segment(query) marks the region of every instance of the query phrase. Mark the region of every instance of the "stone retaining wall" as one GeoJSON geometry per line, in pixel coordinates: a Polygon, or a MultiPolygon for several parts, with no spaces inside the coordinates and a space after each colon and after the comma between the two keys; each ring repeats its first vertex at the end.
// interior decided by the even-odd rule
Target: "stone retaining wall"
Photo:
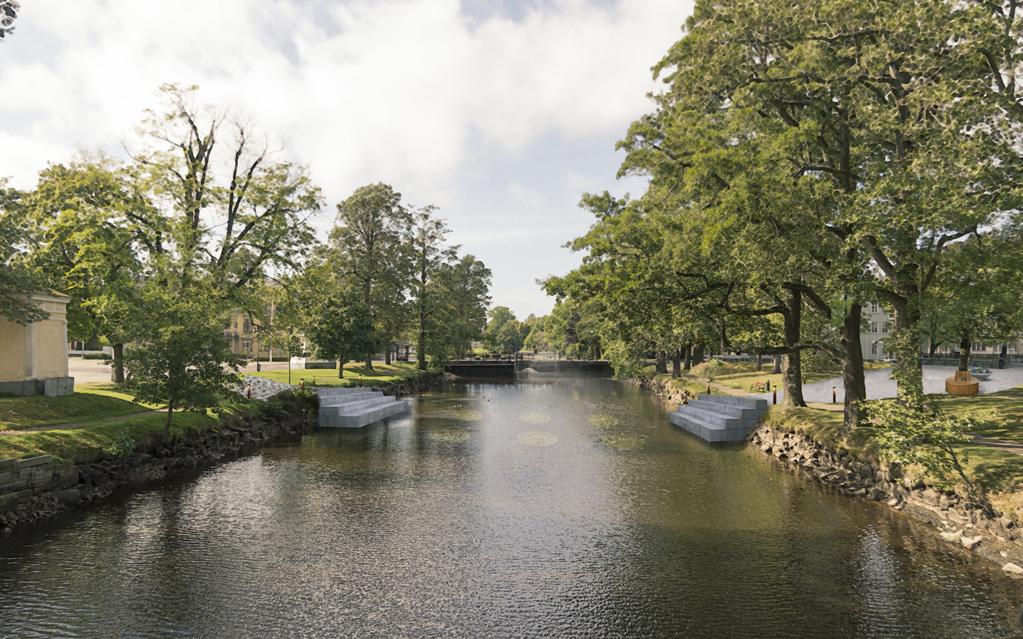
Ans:
{"type": "MultiPolygon", "coordinates": [[[[989,517],[984,511],[955,491],[942,490],[906,476],[899,464],[888,464],[855,456],[848,450],[825,446],[804,433],[763,424],[750,433],[749,442],[758,450],[772,458],[785,469],[820,483],[841,494],[867,499],[901,512],[931,529],[937,538],[961,552],[966,552],[993,563],[1012,576],[1023,577],[1023,523],[1006,516],[989,517]]],[[[638,383],[672,405],[682,403],[684,393],[672,385],[654,380],[642,380],[638,383]]]]}
{"type": "Polygon", "coordinates": [[[840,493],[876,501],[926,523],[947,543],[998,564],[1005,572],[1015,575],[1023,574],[1023,532],[1018,521],[1004,516],[990,517],[979,507],[954,491],[937,489],[919,480],[907,477],[899,464],[888,464],[855,456],[845,449],[830,449],[803,433],[763,424],[752,432],[749,440],[752,445],[789,469],[828,486],[840,493]]]}

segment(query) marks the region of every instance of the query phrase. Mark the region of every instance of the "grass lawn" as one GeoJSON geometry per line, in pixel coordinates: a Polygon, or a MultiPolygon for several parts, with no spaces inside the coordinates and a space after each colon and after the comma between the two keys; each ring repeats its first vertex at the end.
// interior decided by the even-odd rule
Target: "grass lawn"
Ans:
{"type": "MultiPolygon", "coordinates": [[[[669,384],[692,395],[706,394],[707,388],[706,382],[687,376],[683,376],[679,378],[672,378],[670,374],[657,374],[653,376],[657,381],[669,384]]],[[[653,370],[651,367],[651,375],[653,370]]]]}
{"type": "Polygon", "coordinates": [[[1023,386],[1004,391],[972,397],[943,397],[937,401],[944,410],[962,417],[973,419],[976,425],[974,433],[987,437],[1023,443],[1023,386]]]}
{"type": "MultiPolygon", "coordinates": [[[[70,429],[55,429],[0,435],[0,459],[21,458],[42,455],[51,455],[64,462],[87,463],[106,457],[124,454],[133,450],[138,443],[162,436],[166,413],[155,412],[149,415],[126,417],[120,420],[104,421],[70,429]]],[[[183,412],[174,414],[172,425],[172,437],[217,425],[216,418],[192,412],[183,412]]]]}
{"type": "Polygon", "coordinates": [[[118,417],[142,412],[154,408],[133,402],[133,397],[107,384],[81,386],[74,394],[58,397],[33,396],[29,397],[0,397],[0,430],[19,430],[56,425],[87,422],[118,417]]]}
{"type": "MultiPolygon", "coordinates": [[[[291,382],[297,386],[303,378],[306,385],[321,386],[360,386],[387,383],[415,377],[421,374],[414,362],[395,362],[390,365],[374,362],[372,372],[367,371],[362,363],[350,362],[344,366],[344,378],[338,378],[338,369],[291,369],[291,382]]],[[[288,384],[288,370],[272,370],[250,374],[288,384]]]]}
{"type": "MultiPolygon", "coordinates": [[[[60,397],[0,397],[0,430],[18,431],[0,434],[0,459],[20,458],[49,454],[65,462],[90,462],[105,457],[130,452],[139,443],[162,437],[166,414],[160,411],[162,406],[136,403],[132,394],[110,384],[81,385],[75,393],[60,397]]],[[[192,412],[175,412],[171,429],[172,438],[200,429],[215,427],[218,423],[218,414],[211,410],[204,414],[192,412]]],[[[219,409],[222,413],[231,414],[252,403],[239,397],[232,397],[223,401],[219,409]]]]}

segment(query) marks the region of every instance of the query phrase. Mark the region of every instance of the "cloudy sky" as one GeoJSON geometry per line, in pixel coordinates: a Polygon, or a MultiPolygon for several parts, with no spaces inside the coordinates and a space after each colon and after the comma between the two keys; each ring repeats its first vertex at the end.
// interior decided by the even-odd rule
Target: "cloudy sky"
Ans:
{"type": "Polygon", "coordinates": [[[27,188],[47,162],[62,162],[81,150],[101,150],[120,156],[145,108],[158,106],[157,87],[162,83],[199,84],[202,101],[233,108],[268,134],[288,158],[305,163],[329,202],[316,221],[322,233],[333,223],[334,204],[360,185],[381,180],[395,186],[411,204],[436,204],[454,231],[452,239],[483,260],[494,272],[494,302],[512,307],[519,315],[547,312],[552,303],[535,284],[536,279],[573,268],[579,259],[561,245],[587,229],[591,219],[575,205],[585,191],[636,192],[641,185],[613,179],[621,157],[613,149],[630,122],[650,108],[644,94],[655,88],[649,69],[677,38],[692,1],[688,0],[149,0],[25,0],[15,33],[0,45],[0,174],[27,188]]]}

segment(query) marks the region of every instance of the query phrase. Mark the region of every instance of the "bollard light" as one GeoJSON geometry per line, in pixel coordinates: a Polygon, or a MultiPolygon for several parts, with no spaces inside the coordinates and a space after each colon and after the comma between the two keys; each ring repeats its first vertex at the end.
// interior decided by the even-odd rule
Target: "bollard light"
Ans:
{"type": "Polygon", "coordinates": [[[832,391],[832,404],[838,403],[837,402],[837,391],[836,387],[833,386],[832,391]]]}
{"type": "Polygon", "coordinates": [[[777,403],[777,389],[776,387],[773,391],[772,398],[772,402],[775,406],[777,403]]]}

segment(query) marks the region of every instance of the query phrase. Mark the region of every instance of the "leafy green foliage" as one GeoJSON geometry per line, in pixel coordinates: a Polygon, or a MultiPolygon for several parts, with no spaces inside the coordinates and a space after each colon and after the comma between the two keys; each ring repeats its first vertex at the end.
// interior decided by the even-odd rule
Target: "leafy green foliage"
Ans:
{"type": "Polygon", "coordinates": [[[426,353],[434,363],[441,363],[461,357],[471,348],[472,342],[480,339],[487,321],[487,308],[490,302],[491,271],[480,261],[471,255],[466,255],[454,262],[442,264],[427,285],[429,297],[429,312],[427,316],[427,332],[429,336],[426,353]]]}
{"type": "Polygon", "coordinates": [[[167,404],[166,429],[169,433],[174,411],[187,409],[201,411],[218,406],[222,397],[235,393],[240,380],[236,370],[244,361],[231,352],[223,334],[227,319],[216,308],[213,296],[195,287],[183,293],[169,291],[158,285],[151,285],[143,293],[143,305],[139,312],[143,313],[147,330],[136,335],[125,355],[125,364],[130,373],[130,386],[139,401],[167,404]]]}
{"type": "Polygon", "coordinates": [[[918,465],[939,485],[949,487],[960,481],[971,497],[980,505],[987,503],[978,485],[965,471],[967,460],[960,448],[972,439],[973,424],[970,420],[941,410],[936,404],[925,401],[923,397],[915,397],[914,401],[890,400],[872,403],[869,413],[869,423],[871,440],[882,458],[906,465],[918,465]]]}
{"type": "Polygon", "coordinates": [[[318,309],[315,320],[309,328],[308,337],[315,346],[320,357],[339,360],[338,376],[343,377],[343,364],[356,355],[372,351],[377,346],[372,319],[368,311],[362,303],[357,294],[349,291],[341,291],[325,299],[318,309]]]}
{"type": "Polygon", "coordinates": [[[521,350],[526,336],[523,324],[516,319],[514,314],[507,306],[497,306],[490,310],[484,335],[484,342],[492,352],[507,354],[516,353],[521,350]]]}
{"type": "Polygon", "coordinates": [[[27,239],[27,232],[20,202],[22,194],[15,190],[6,187],[6,181],[0,178],[0,317],[23,324],[45,319],[46,314],[27,298],[30,294],[44,291],[44,280],[24,265],[22,259],[27,239]]]}

